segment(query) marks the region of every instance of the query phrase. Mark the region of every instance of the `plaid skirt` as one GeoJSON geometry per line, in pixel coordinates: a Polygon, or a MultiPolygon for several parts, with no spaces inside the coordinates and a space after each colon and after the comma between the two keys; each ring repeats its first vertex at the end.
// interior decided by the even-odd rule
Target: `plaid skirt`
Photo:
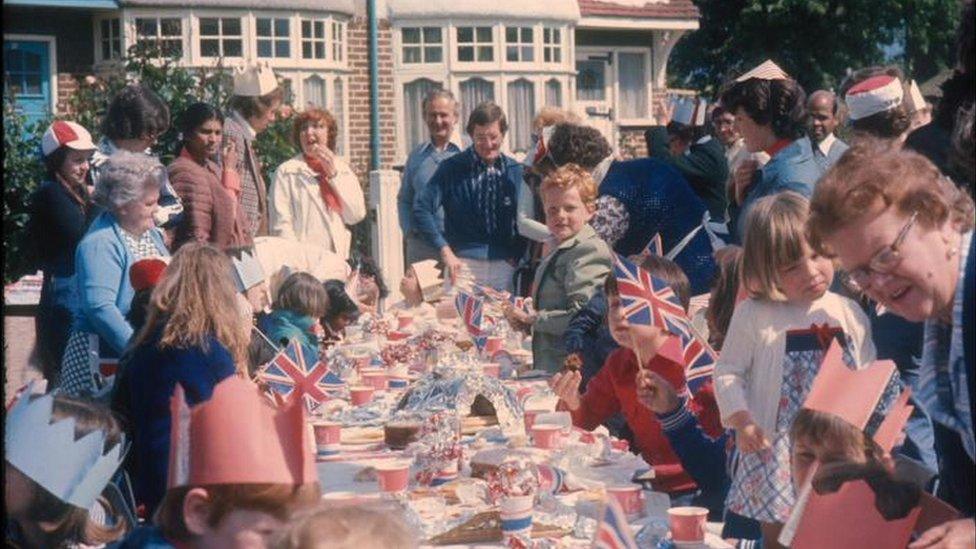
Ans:
{"type": "Polygon", "coordinates": [[[89,399],[107,401],[113,385],[118,364],[118,358],[102,352],[99,338],[96,334],[85,332],[74,332],[69,336],[62,363],[60,386],[62,394],[89,399]]]}

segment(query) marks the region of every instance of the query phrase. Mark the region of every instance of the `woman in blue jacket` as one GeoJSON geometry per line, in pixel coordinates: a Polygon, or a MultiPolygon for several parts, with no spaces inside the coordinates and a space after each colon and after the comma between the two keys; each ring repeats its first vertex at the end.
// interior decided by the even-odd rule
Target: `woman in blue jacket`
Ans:
{"type": "Polygon", "coordinates": [[[147,323],[136,336],[124,362],[126,385],[116,390],[127,392],[127,399],[121,411],[131,429],[133,445],[128,468],[132,476],[137,504],[144,504],[150,515],[166,491],[170,434],[170,400],[177,383],[181,384],[191,407],[210,398],[215,385],[225,378],[241,371],[245,364],[251,326],[239,313],[230,260],[223,252],[206,243],[188,243],[180,248],[153,294],[147,323]]]}
{"type": "Polygon", "coordinates": [[[163,241],[162,232],[156,227],[153,218],[166,169],[155,158],[144,154],[119,150],[105,162],[94,192],[94,201],[106,210],[95,218],[75,251],[75,263],[79,304],[62,362],[61,388],[66,393],[73,396],[101,399],[106,397],[112,384],[119,357],[131,338],[133,330],[125,318],[134,294],[128,275],[132,264],[142,258],[169,255],[163,241]]]}

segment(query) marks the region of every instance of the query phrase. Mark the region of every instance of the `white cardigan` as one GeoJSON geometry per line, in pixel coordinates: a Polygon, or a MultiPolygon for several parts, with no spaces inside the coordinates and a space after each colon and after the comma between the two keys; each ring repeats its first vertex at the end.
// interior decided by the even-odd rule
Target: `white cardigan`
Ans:
{"type": "Polygon", "coordinates": [[[342,208],[341,215],[329,210],[324,203],[320,193],[317,175],[299,155],[281,164],[276,171],[269,193],[269,218],[271,235],[291,240],[323,247],[339,255],[345,260],[350,256],[351,233],[345,226],[355,224],[364,219],[366,211],[363,191],[358,179],[346,162],[335,156],[336,175],[330,183],[338,195],[342,208]]]}
{"type": "Polygon", "coordinates": [[[725,425],[730,416],[742,410],[748,410],[756,423],[771,440],[775,430],[783,376],[782,366],[785,353],[786,334],[788,330],[809,328],[813,323],[841,328],[852,343],[851,353],[860,369],[876,359],[876,354],[868,318],[854,301],[831,292],[826,292],[821,298],[811,303],[800,305],[789,303],[748,299],[736,306],[713,374],[716,399],[725,425]]]}

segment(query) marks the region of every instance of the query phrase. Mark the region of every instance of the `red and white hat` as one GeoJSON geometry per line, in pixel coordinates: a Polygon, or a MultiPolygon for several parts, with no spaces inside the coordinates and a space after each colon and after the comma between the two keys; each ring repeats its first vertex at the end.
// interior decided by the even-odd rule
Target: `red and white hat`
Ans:
{"type": "Polygon", "coordinates": [[[42,152],[45,157],[49,155],[62,146],[77,150],[95,150],[96,147],[92,140],[90,133],[82,126],[74,122],[58,120],[52,123],[42,136],[42,152]]]}
{"type": "Polygon", "coordinates": [[[902,103],[904,92],[903,85],[898,78],[888,75],[879,75],[867,79],[859,83],[848,90],[845,97],[845,102],[848,108],[850,120],[859,120],[878,113],[893,109],[902,103]]]}

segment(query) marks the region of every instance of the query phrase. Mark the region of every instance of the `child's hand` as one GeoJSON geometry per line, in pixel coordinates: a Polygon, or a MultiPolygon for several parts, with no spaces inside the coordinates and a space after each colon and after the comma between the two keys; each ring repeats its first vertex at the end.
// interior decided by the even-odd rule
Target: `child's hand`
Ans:
{"type": "Polygon", "coordinates": [[[658,414],[671,413],[680,406],[680,400],[672,385],[656,372],[642,368],[637,375],[637,397],[639,402],[652,411],[658,414]]]}
{"type": "Polygon", "coordinates": [[[740,452],[745,453],[753,453],[771,448],[771,444],[760,427],[754,421],[750,421],[735,429],[736,443],[740,452]]]}
{"type": "Polygon", "coordinates": [[[549,386],[570,411],[576,411],[580,408],[579,387],[582,379],[581,374],[577,371],[569,371],[555,374],[549,381],[549,386]]]}
{"type": "Polygon", "coordinates": [[[916,541],[909,545],[909,549],[938,548],[954,549],[971,548],[976,542],[976,523],[972,518],[950,521],[926,530],[916,541]]]}

